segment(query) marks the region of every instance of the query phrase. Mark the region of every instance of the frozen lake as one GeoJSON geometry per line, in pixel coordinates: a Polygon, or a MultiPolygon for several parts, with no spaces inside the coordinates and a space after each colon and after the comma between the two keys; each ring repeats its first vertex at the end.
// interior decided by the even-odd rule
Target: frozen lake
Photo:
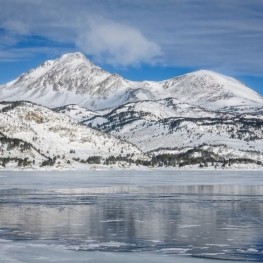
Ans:
{"type": "Polygon", "coordinates": [[[13,263],[86,262],[101,263],[112,262],[159,262],[168,263],[172,262],[201,263],[239,262],[248,261],[263,262],[263,171],[218,171],[134,170],[108,170],[94,171],[81,172],[74,171],[52,172],[0,172],[0,261],[13,263]]]}

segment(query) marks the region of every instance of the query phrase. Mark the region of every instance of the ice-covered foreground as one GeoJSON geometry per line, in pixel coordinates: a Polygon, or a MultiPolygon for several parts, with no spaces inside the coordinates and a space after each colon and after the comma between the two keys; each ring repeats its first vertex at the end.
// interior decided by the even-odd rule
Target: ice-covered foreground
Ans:
{"type": "Polygon", "coordinates": [[[225,260],[210,260],[198,258],[191,258],[183,256],[179,256],[175,258],[174,256],[161,255],[154,253],[137,253],[139,252],[129,253],[100,252],[98,251],[92,252],[78,251],[77,253],[68,250],[60,246],[54,247],[54,246],[30,244],[22,244],[18,242],[14,243],[4,243],[0,242],[1,247],[0,254],[2,262],[23,263],[55,263],[82,263],[86,262],[91,263],[135,263],[139,262],[148,263],[174,263],[178,262],[183,263],[207,263],[211,262],[220,263],[225,263],[230,262],[225,260]]]}
{"type": "Polygon", "coordinates": [[[191,263],[263,261],[263,187],[262,172],[236,171],[176,171],[172,170],[124,171],[103,170],[99,171],[77,172],[68,171],[60,172],[0,172],[0,261],[13,263],[86,262],[104,263],[109,262],[160,262],[167,263],[174,262],[191,263]]]}

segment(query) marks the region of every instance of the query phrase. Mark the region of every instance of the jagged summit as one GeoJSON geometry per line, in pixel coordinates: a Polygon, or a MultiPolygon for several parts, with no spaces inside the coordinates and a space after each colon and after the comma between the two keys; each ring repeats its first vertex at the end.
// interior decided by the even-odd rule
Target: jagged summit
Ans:
{"type": "Polygon", "coordinates": [[[200,70],[170,79],[158,82],[149,81],[137,82],[126,80],[116,74],[112,74],[98,67],[90,61],[81,52],[76,52],[63,55],[55,60],[49,60],[38,67],[22,75],[15,80],[6,84],[1,87],[0,100],[12,101],[15,100],[26,100],[41,104],[50,107],[57,107],[69,104],[76,104],[95,110],[111,107],[115,107],[127,102],[146,100],[157,100],[172,97],[182,102],[186,102],[197,106],[201,106],[210,109],[218,109],[228,107],[255,107],[263,105],[263,99],[261,96],[238,81],[232,78],[207,70],[200,70]]]}
{"type": "Polygon", "coordinates": [[[76,52],[72,53],[68,53],[63,55],[59,58],[55,60],[59,63],[71,63],[82,64],[86,66],[86,67],[90,67],[91,69],[96,68],[96,69],[100,69],[100,68],[91,62],[83,53],[79,52],[76,52]]]}
{"type": "MultiPolygon", "coordinates": [[[[85,55],[79,52],[74,52],[76,53],[71,53],[65,54],[56,59],[47,61],[42,64],[36,68],[32,69],[28,72],[23,74],[13,81],[6,84],[9,86],[14,86],[18,85],[23,86],[27,86],[31,89],[30,84],[37,83],[43,79],[46,81],[53,81],[55,86],[57,80],[61,80],[64,76],[64,75],[68,75],[68,79],[77,78],[75,77],[81,78],[81,75],[86,75],[91,74],[92,71],[98,71],[95,73],[100,73],[101,76],[103,74],[110,75],[94,64],[89,60],[85,56],[85,55]]],[[[44,85],[47,83],[43,83],[44,85]]]]}
{"type": "Polygon", "coordinates": [[[85,63],[89,64],[94,67],[99,68],[89,60],[83,53],[79,52],[71,52],[73,53],[69,53],[63,54],[59,57],[53,60],[49,60],[52,61],[53,61],[57,63],[75,63],[73,62],[80,63],[85,63]]]}

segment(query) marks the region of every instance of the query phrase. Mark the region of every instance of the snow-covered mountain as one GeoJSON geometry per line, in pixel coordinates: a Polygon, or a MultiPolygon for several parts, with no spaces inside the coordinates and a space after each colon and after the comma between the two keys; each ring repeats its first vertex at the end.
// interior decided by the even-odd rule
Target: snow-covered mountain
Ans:
{"type": "Polygon", "coordinates": [[[108,105],[113,106],[118,105],[125,100],[125,92],[130,83],[116,74],[111,74],[94,65],[81,53],[66,54],[55,60],[48,61],[36,68],[22,75],[15,80],[6,84],[1,90],[0,95],[0,100],[27,100],[50,107],[56,107],[71,104],[77,104],[91,108],[100,108],[108,105]]]}
{"type": "Polygon", "coordinates": [[[37,167],[45,164],[65,167],[66,166],[70,167],[77,163],[89,163],[101,161],[101,163],[105,162],[107,158],[120,157],[118,158],[130,156],[131,159],[145,159],[144,154],[136,147],[111,135],[84,126],[76,122],[64,114],[54,112],[47,108],[27,102],[10,102],[0,103],[0,151],[2,152],[0,156],[0,162],[16,166],[19,162],[23,164],[23,162],[37,167]]]}
{"type": "Polygon", "coordinates": [[[151,165],[168,165],[177,166],[195,164],[224,165],[228,164],[249,163],[263,165],[263,98],[258,94],[235,79],[210,71],[201,70],[178,77],[158,82],[147,81],[137,82],[126,80],[116,74],[111,74],[94,65],[82,53],[70,53],[46,62],[40,66],[22,75],[15,80],[0,87],[0,101],[5,101],[0,104],[0,165],[42,166],[47,165],[75,167],[84,163],[110,163],[121,162],[151,165]]]}
{"type": "Polygon", "coordinates": [[[31,101],[49,107],[59,107],[71,104],[75,104],[93,110],[119,106],[127,102],[131,102],[145,100],[158,100],[170,97],[176,99],[181,102],[186,102],[196,106],[200,106],[210,109],[216,109],[252,111],[263,106],[263,98],[258,94],[233,78],[225,76],[209,71],[202,70],[167,80],[158,82],[147,81],[139,82],[134,82],[126,80],[116,74],[111,74],[94,65],[81,53],[66,54],[55,60],[51,60],[46,62],[40,66],[22,75],[15,80],[8,83],[0,88],[0,100],[4,101],[25,100],[31,101]]]}

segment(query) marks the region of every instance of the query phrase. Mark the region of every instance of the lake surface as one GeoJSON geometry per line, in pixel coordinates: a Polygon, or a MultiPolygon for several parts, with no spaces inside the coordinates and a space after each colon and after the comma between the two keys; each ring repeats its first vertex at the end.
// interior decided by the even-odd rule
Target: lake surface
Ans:
{"type": "Polygon", "coordinates": [[[75,171],[51,172],[0,172],[0,262],[25,263],[72,262],[76,263],[85,262],[104,263],[109,262],[188,262],[219,262],[241,262],[248,261],[263,262],[263,171],[204,171],[148,170],[144,171],[134,170],[95,170],[79,172],[75,171]]]}

